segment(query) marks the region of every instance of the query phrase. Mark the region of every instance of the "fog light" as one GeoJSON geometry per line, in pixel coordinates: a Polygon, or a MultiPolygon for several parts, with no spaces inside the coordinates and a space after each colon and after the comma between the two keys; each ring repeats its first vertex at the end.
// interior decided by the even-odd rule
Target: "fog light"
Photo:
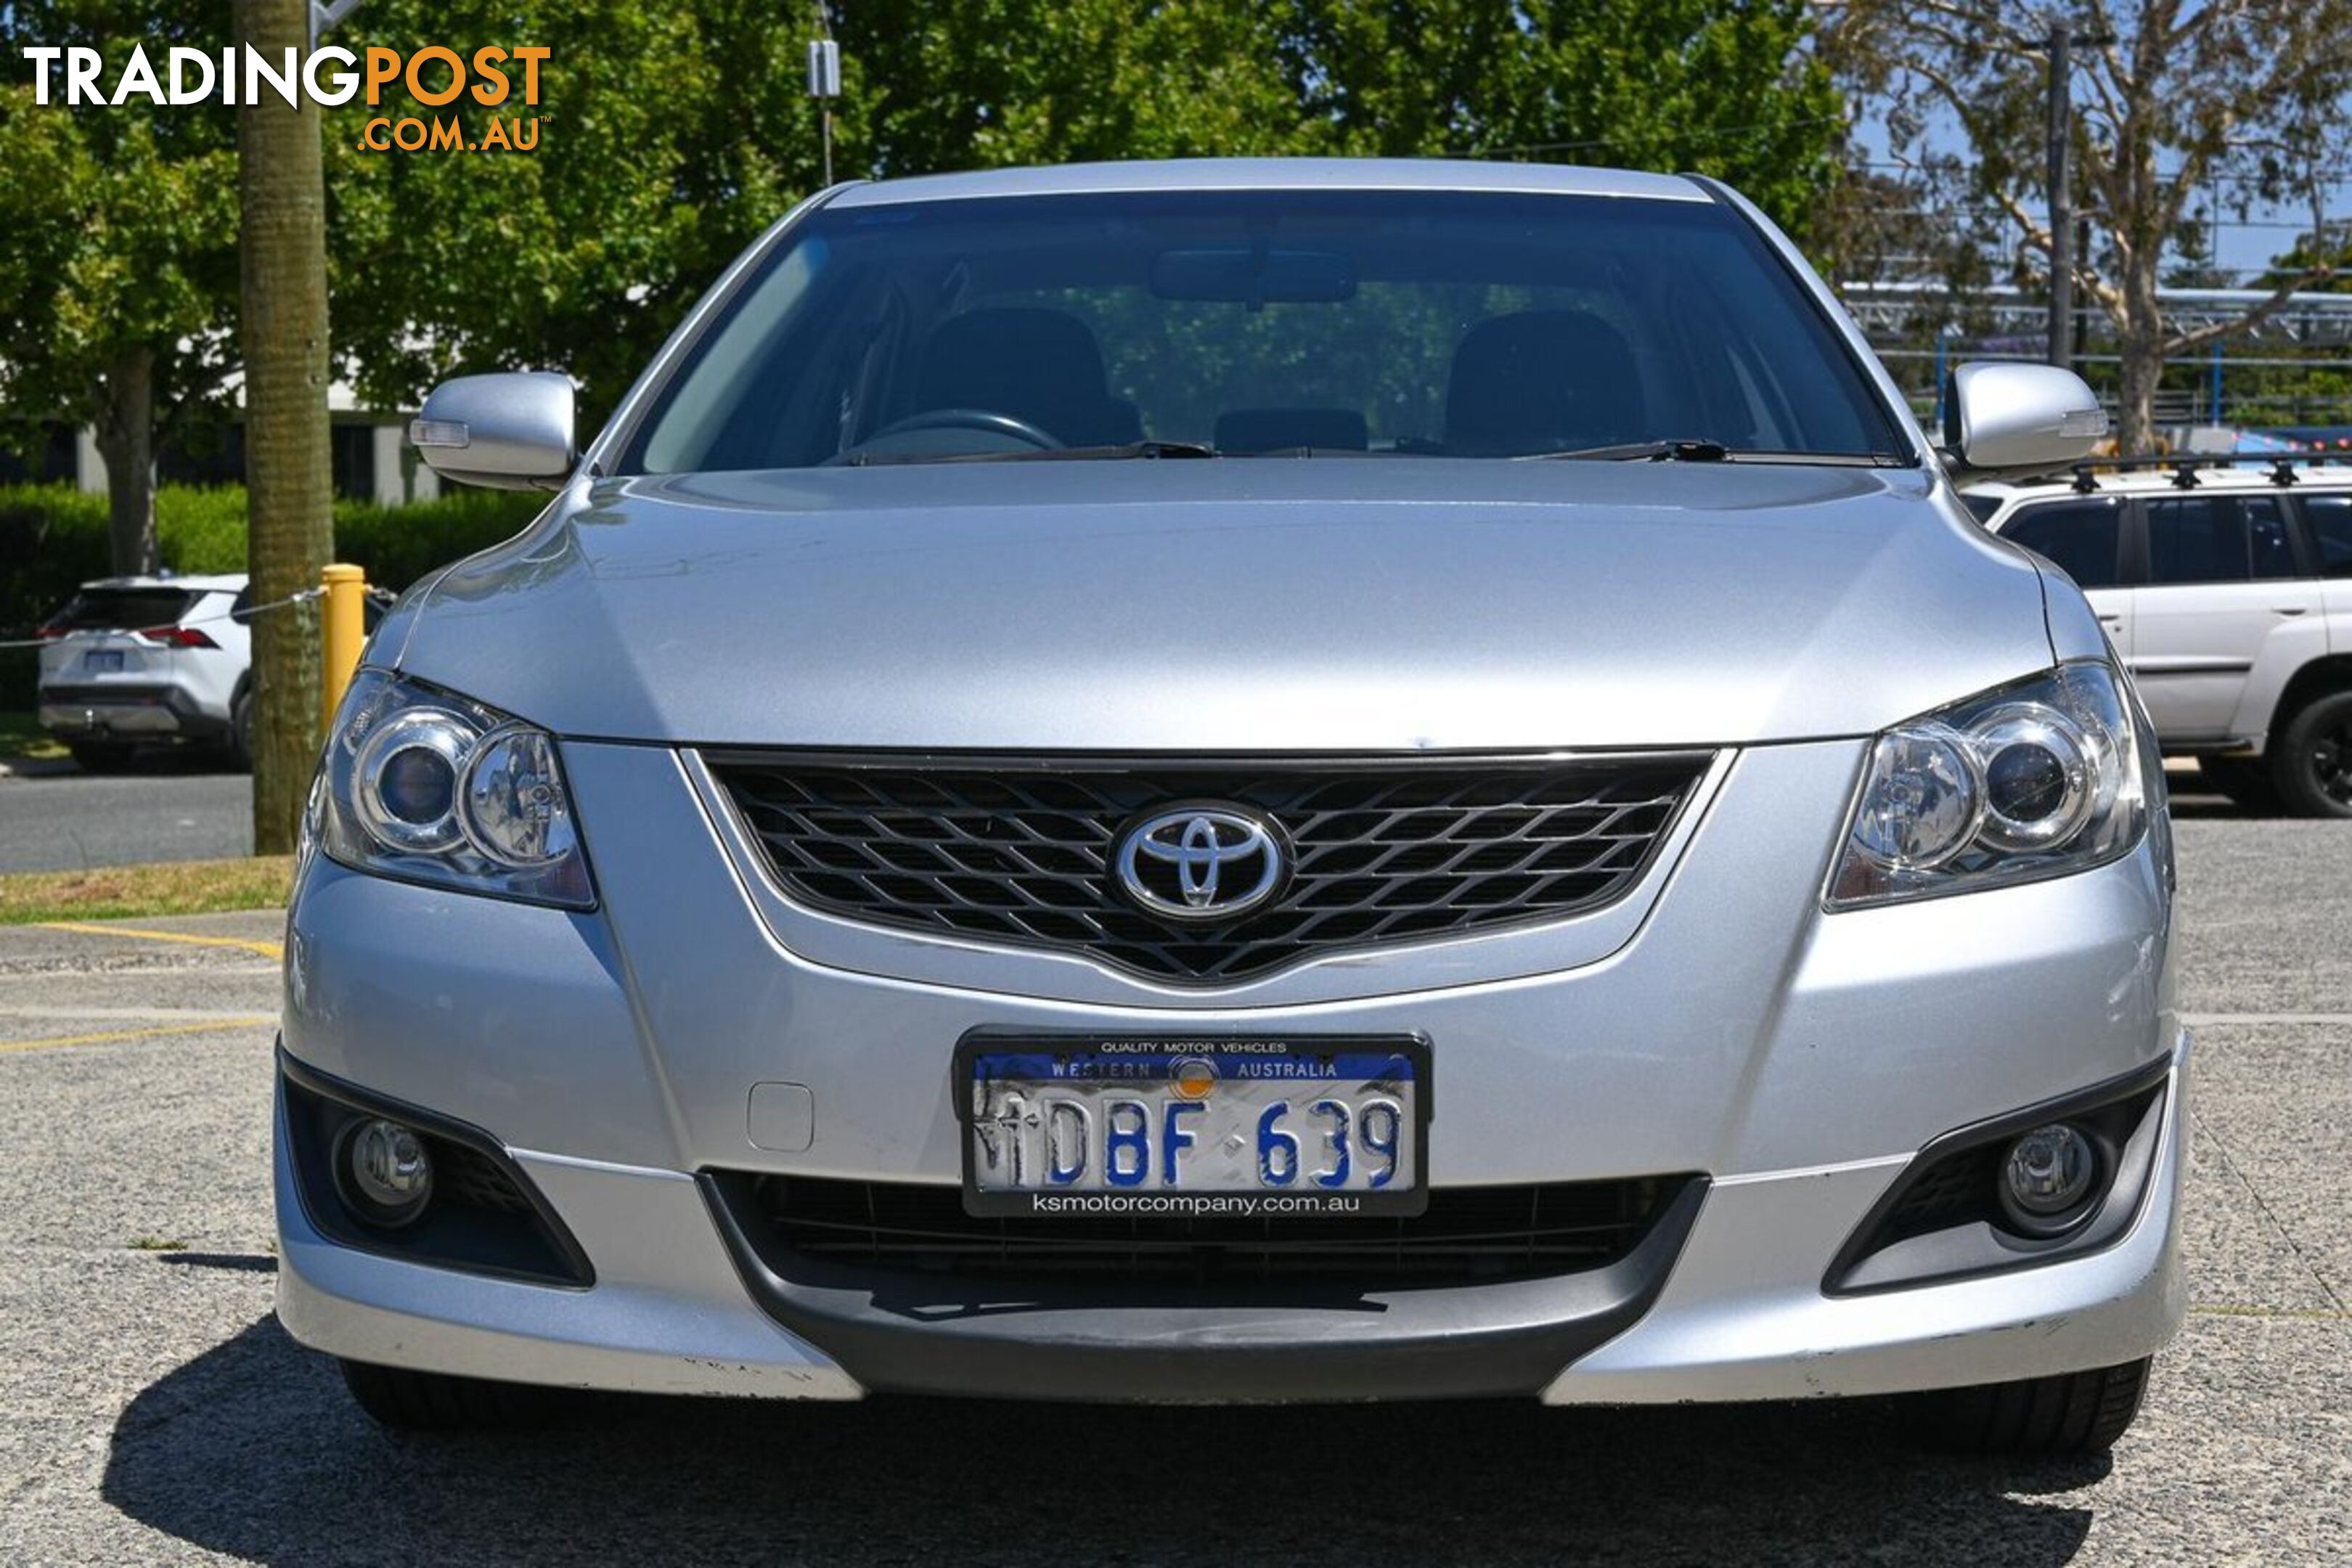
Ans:
{"type": "Polygon", "coordinates": [[[2000,1196],[2003,1211],[2019,1228],[2033,1235],[2051,1235],[2068,1228],[2084,1214],[2098,1175],[2098,1154],[2090,1138],[2070,1124],[2055,1123],[2028,1131],[2011,1143],[2003,1161],[2000,1196]]]}
{"type": "Polygon", "coordinates": [[[362,1220],[390,1228],[406,1225],[417,1217],[431,1196],[433,1175],[431,1161],[422,1140],[408,1127],[383,1118],[361,1121],[345,1136],[338,1165],[346,1199],[362,1220]]]}

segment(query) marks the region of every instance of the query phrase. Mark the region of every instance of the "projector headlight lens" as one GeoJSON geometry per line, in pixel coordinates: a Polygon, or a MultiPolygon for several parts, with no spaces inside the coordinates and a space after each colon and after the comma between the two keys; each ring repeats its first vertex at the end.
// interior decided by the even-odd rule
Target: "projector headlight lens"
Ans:
{"type": "Polygon", "coordinates": [[[1875,740],[1827,894],[1830,908],[1842,909],[2037,879],[2090,868],[2119,858],[2134,846],[2161,806],[2149,798],[2158,767],[2122,680],[2105,661],[2083,661],[1979,696],[1888,731],[1875,740]]]}
{"type": "Polygon", "coordinates": [[[594,907],[593,885],[552,736],[479,703],[378,670],[363,670],[354,680],[333,725],[305,824],[305,839],[355,869],[480,893],[577,909],[594,907]]]}

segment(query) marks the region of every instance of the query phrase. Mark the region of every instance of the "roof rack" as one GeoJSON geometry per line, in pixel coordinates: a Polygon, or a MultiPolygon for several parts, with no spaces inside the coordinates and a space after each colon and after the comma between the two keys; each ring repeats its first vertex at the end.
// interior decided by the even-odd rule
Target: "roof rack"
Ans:
{"type": "Polygon", "coordinates": [[[2069,466],[2066,469],[2036,476],[2018,482],[2032,483],[2068,481],[2078,493],[2095,493],[2100,474],[2137,470],[2170,470],[2176,488],[2197,489],[2200,470],[2250,468],[2268,464],[2268,479],[2273,484],[2285,489],[2298,483],[2296,466],[2318,467],[2352,461],[2352,454],[2333,452],[2265,453],[2242,452],[2211,454],[2177,454],[2087,459],[2069,466]]]}

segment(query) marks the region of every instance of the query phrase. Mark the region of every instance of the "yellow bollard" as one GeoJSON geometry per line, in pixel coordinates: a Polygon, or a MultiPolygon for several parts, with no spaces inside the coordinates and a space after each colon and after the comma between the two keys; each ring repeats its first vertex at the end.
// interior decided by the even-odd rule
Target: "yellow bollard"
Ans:
{"type": "Polygon", "coordinates": [[[352,564],[329,564],[322,569],[323,611],[322,620],[323,700],[322,734],[331,728],[336,711],[356,669],[365,638],[363,616],[366,590],[364,569],[352,564]]]}

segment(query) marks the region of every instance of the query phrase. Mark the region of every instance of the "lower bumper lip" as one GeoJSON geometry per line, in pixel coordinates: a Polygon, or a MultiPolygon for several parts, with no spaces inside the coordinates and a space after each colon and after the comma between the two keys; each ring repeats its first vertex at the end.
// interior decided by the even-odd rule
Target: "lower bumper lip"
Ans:
{"type": "Polygon", "coordinates": [[[742,1180],[707,1172],[698,1179],[714,1222],[752,1299],[788,1330],[824,1351],[867,1389],[1020,1398],[1098,1399],[1105,1389],[1144,1403],[1291,1401],[1334,1397],[1402,1399],[1538,1394],[1566,1365],[1630,1326],[1655,1300],[1701,1208],[1707,1183],[1686,1178],[1630,1255],[1601,1269],[1494,1284],[1369,1291],[1353,1286],[1302,1284],[1213,1289],[933,1277],[848,1266],[794,1254],[773,1243],[742,1180]]]}

